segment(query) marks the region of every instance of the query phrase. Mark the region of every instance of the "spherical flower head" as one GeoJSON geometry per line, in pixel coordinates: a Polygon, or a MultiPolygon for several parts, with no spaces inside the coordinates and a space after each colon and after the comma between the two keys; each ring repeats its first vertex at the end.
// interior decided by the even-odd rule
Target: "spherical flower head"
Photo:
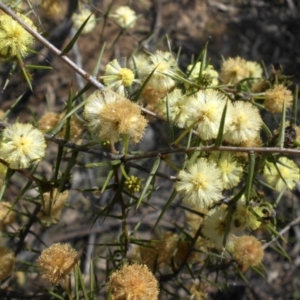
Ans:
{"type": "Polygon", "coordinates": [[[147,86],[152,88],[157,91],[161,93],[165,93],[175,86],[175,81],[171,77],[177,76],[178,70],[177,64],[171,52],[165,52],[158,50],[154,53],[156,54],[151,54],[147,57],[148,63],[145,68],[141,71],[141,75],[144,80],[148,79],[148,76],[151,74],[149,81],[147,82],[147,86]]]}
{"type": "Polygon", "coordinates": [[[154,300],[158,299],[159,290],[158,283],[155,277],[149,270],[146,265],[142,265],[136,264],[131,265],[125,264],[121,269],[114,272],[110,277],[108,284],[108,286],[111,292],[111,299],[114,300],[133,299],[154,300]]]}
{"type": "Polygon", "coordinates": [[[41,4],[40,5],[42,9],[44,14],[51,16],[49,17],[54,17],[54,18],[62,12],[62,5],[61,0],[43,0],[41,4]]]}
{"type": "MultiPolygon", "coordinates": [[[[175,125],[179,127],[179,128],[183,128],[187,127],[190,119],[193,115],[193,113],[190,108],[191,104],[194,99],[194,95],[182,95],[180,98],[178,93],[177,98],[178,96],[177,101],[172,103],[172,101],[171,100],[170,107],[171,119],[175,125]]],[[[174,89],[174,94],[176,90],[177,89],[174,89]]]]}
{"type": "Polygon", "coordinates": [[[42,273],[44,278],[54,285],[58,284],[60,281],[64,280],[78,262],[77,252],[68,244],[57,243],[52,245],[48,248],[44,249],[41,254],[37,261],[37,263],[42,273]]]}
{"type": "Polygon", "coordinates": [[[38,214],[37,216],[46,226],[50,226],[52,224],[56,224],[58,221],[60,217],[62,210],[64,207],[67,201],[69,195],[69,191],[67,190],[64,191],[60,193],[59,194],[57,189],[55,189],[51,192],[48,192],[43,194],[43,198],[41,202],[41,210],[38,214]]]}
{"type": "Polygon", "coordinates": [[[126,96],[126,88],[130,86],[136,81],[135,78],[133,71],[127,68],[122,68],[116,59],[113,60],[106,65],[105,74],[106,75],[99,77],[104,80],[104,84],[112,90],[119,94],[123,96],[126,96]]]}
{"type": "Polygon", "coordinates": [[[43,135],[39,130],[34,128],[31,124],[26,124],[17,123],[8,126],[3,130],[2,139],[0,147],[0,157],[8,163],[10,168],[15,169],[19,169],[28,168],[31,164],[39,161],[43,158],[45,154],[46,144],[45,139],[43,135]]]}
{"type": "Polygon", "coordinates": [[[223,246],[224,240],[224,236],[226,232],[226,227],[228,222],[227,213],[227,206],[223,204],[219,206],[217,206],[209,211],[207,215],[203,220],[201,232],[204,237],[212,242],[217,249],[223,249],[224,247],[229,250],[233,247],[234,234],[236,231],[231,225],[231,227],[226,237],[226,242],[223,246]]]}
{"type": "Polygon", "coordinates": [[[141,96],[139,100],[143,105],[145,107],[149,110],[150,110],[157,113],[158,114],[163,114],[162,107],[161,109],[160,103],[165,96],[166,96],[168,92],[165,91],[161,92],[154,89],[150,86],[146,86],[143,90],[141,96]]]}
{"type": "Polygon", "coordinates": [[[261,78],[262,76],[263,71],[261,66],[256,62],[250,61],[246,61],[246,67],[248,70],[249,74],[248,76],[252,78],[261,78]]]}
{"type": "Polygon", "coordinates": [[[169,114],[169,118],[172,123],[180,128],[184,128],[185,127],[187,122],[191,115],[191,112],[189,106],[190,98],[193,96],[188,96],[182,95],[182,93],[180,89],[174,89],[163,98],[159,103],[157,109],[158,113],[164,117],[166,120],[169,114]]]}
{"type": "Polygon", "coordinates": [[[254,140],[259,135],[259,131],[263,124],[263,122],[260,115],[259,110],[250,103],[241,101],[235,101],[232,107],[232,122],[229,126],[227,131],[224,135],[224,140],[232,144],[236,144],[238,145],[249,140],[254,140]]]}
{"type": "Polygon", "coordinates": [[[0,279],[1,281],[5,279],[9,276],[10,276],[13,270],[15,263],[15,257],[13,252],[9,249],[1,246],[0,249],[0,267],[1,265],[0,272],[0,279]]]}
{"type": "Polygon", "coordinates": [[[253,236],[240,236],[235,239],[234,244],[232,251],[233,256],[239,265],[242,271],[246,271],[250,266],[256,266],[260,264],[263,258],[264,254],[263,248],[261,242],[257,240],[258,239],[253,236]]]}
{"type": "Polygon", "coordinates": [[[235,57],[237,58],[230,58],[226,60],[222,63],[221,70],[221,78],[223,83],[226,84],[236,84],[243,79],[249,77],[249,71],[246,64],[246,60],[243,59],[239,57],[235,57]]]}
{"type": "Polygon", "coordinates": [[[143,74],[143,70],[148,67],[148,55],[144,53],[140,53],[136,55],[132,55],[132,56],[129,62],[130,68],[130,69],[135,70],[139,77],[140,77],[141,74],[143,74]]]}
{"type": "Polygon", "coordinates": [[[116,102],[109,103],[105,105],[100,113],[99,119],[100,119],[101,128],[99,136],[102,139],[112,139],[117,140],[119,136],[128,137],[132,142],[137,143],[141,140],[144,134],[147,123],[147,121],[141,114],[141,110],[139,106],[127,99],[124,98],[116,102]]]}
{"type": "Polygon", "coordinates": [[[84,119],[87,121],[89,130],[94,133],[98,135],[101,129],[100,118],[100,114],[102,111],[105,105],[111,103],[119,101],[122,97],[108,89],[106,89],[102,91],[97,90],[88,97],[85,104],[83,114],[84,119]]]}
{"type": "Polygon", "coordinates": [[[135,11],[133,11],[130,7],[126,6],[120,6],[120,7],[116,9],[115,13],[110,15],[116,22],[119,26],[125,29],[128,29],[133,28],[136,22],[137,18],[135,11]]]}
{"type": "MultiPolygon", "coordinates": [[[[217,86],[219,82],[218,77],[218,72],[215,70],[214,69],[212,65],[207,65],[205,69],[202,72],[202,76],[205,75],[209,75],[211,78],[211,84],[208,85],[210,86],[217,86]]],[[[195,80],[193,79],[199,79],[199,77],[201,66],[201,62],[198,62],[194,65],[189,65],[187,68],[187,72],[189,75],[189,79],[195,80]],[[192,72],[189,71],[193,70],[192,71],[192,72]]]]}
{"type": "Polygon", "coordinates": [[[130,193],[132,193],[139,192],[141,187],[141,179],[133,175],[132,175],[126,179],[125,184],[126,187],[130,193]]]}
{"type": "Polygon", "coordinates": [[[267,183],[277,191],[279,192],[287,186],[289,189],[293,189],[300,177],[299,169],[297,165],[291,160],[285,157],[280,157],[277,163],[267,163],[264,168],[263,176],[267,183]]]}
{"type": "MultiPolygon", "coordinates": [[[[4,14],[0,14],[0,55],[6,58],[10,58],[14,57],[23,58],[27,55],[29,49],[34,43],[34,39],[31,34],[26,31],[18,22],[14,20],[9,16],[3,13],[4,14]]],[[[33,29],[37,30],[30,19],[23,15],[19,13],[16,14],[28,25],[33,29]]]]}
{"type": "Polygon", "coordinates": [[[60,117],[58,113],[50,112],[46,112],[40,119],[38,122],[38,129],[44,132],[48,132],[56,127],[59,121],[60,117]]]}
{"type": "Polygon", "coordinates": [[[16,214],[12,209],[12,207],[10,203],[9,202],[1,201],[0,204],[0,229],[4,228],[3,227],[3,226],[12,224],[15,220],[16,214]]]}
{"type": "Polygon", "coordinates": [[[223,183],[224,189],[230,189],[237,185],[240,181],[242,177],[243,173],[243,169],[242,165],[238,163],[235,157],[230,153],[222,152],[223,153],[217,152],[212,152],[212,153],[209,158],[211,160],[215,162],[221,171],[222,175],[221,179],[223,183]]]}
{"type": "Polygon", "coordinates": [[[219,200],[222,196],[221,192],[223,188],[223,184],[221,180],[221,172],[215,163],[204,158],[199,158],[196,163],[187,168],[187,170],[182,170],[179,172],[175,186],[176,191],[183,196],[183,202],[189,205],[198,209],[202,209],[210,206],[219,200]]]}
{"type": "Polygon", "coordinates": [[[89,21],[85,24],[85,25],[84,29],[80,32],[84,34],[91,32],[95,27],[96,25],[96,19],[94,14],[92,14],[90,10],[86,8],[82,8],[78,13],[74,13],[72,17],[73,24],[74,28],[78,30],[90,15],[89,21]]]}
{"type": "Polygon", "coordinates": [[[284,101],[287,109],[288,108],[292,105],[293,97],[292,92],[289,90],[283,85],[275,85],[273,88],[269,89],[265,92],[265,98],[264,105],[265,103],[265,108],[272,113],[281,113],[282,111],[284,101]]]}
{"type": "MultiPolygon", "coordinates": [[[[218,134],[220,126],[222,114],[224,110],[226,103],[227,98],[222,94],[215,90],[202,90],[197,93],[193,99],[189,104],[189,108],[192,114],[190,119],[188,125],[195,122],[196,130],[201,139],[206,140],[210,140],[216,138],[218,134]]],[[[232,106],[230,102],[228,102],[224,126],[224,133],[226,132],[228,127],[231,123],[233,118],[232,113],[232,106]]]]}
{"type": "Polygon", "coordinates": [[[236,206],[232,216],[232,222],[235,227],[241,229],[248,228],[251,230],[256,230],[260,227],[261,223],[260,219],[258,219],[263,217],[263,214],[261,208],[257,206],[252,206],[248,205],[247,207],[245,200],[240,199],[236,204],[236,206]]]}

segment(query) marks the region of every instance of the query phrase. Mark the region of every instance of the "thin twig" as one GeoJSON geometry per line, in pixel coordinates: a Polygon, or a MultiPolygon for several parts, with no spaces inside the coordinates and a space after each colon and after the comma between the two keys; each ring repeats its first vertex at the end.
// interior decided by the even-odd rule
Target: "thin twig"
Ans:
{"type": "Polygon", "coordinates": [[[296,225],[299,225],[300,223],[300,215],[299,217],[292,221],[285,227],[279,232],[278,236],[277,236],[267,243],[266,242],[263,246],[263,249],[266,249],[267,248],[280,237],[292,227],[296,225]]]}

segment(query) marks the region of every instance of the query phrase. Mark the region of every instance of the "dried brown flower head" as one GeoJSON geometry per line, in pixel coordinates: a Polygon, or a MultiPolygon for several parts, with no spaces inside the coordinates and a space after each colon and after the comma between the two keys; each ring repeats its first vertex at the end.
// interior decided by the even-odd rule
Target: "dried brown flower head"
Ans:
{"type": "Polygon", "coordinates": [[[152,87],[150,86],[146,86],[143,91],[141,95],[140,99],[144,106],[148,109],[156,112],[159,113],[158,105],[165,96],[166,96],[167,92],[162,92],[158,91],[152,87]]]}
{"type": "Polygon", "coordinates": [[[173,255],[178,247],[179,240],[179,236],[175,233],[168,231],[170,232],[166,232],[161,236],[160,241],[156,242],[154,241],[150,243],[149,247],[143,246],[138,247],[141,262],[146,264],[152,271],[155,267],[159,268],[165,265],[170,265],[173,255]]]}
{"type": "Polygon", "coordinates": [[[146,264],[150,270],[154,270],[157,268],[159,269],[165,266],[170,266],[174,263],[175,264],[180,264],[186,259],[186,255],[188,255],[187,260],[189,262],[193,262],[198,259],[196,252],[192,252],[190,248],[191,246],[189,242],[183,240],[176,234],[167,230],[161,237],[159,241],[153,241],[149,244],[144,246],[139,246],[137,249],[138,253],[136,253],[137,259],[142,263],[146,264]]]}
{"type": "Polygon", "coordinates": [[[42,131],[48,131],[52,129],[56,126],[59,121],[59,114],[54,112],[46,112],[40,119],[38,123],[38,128],[42,131]]]}
{"type": "Polygon", "coordinates": [[[263,258],[264,254],[263,248],[261,242],[257,240],[258,239],[253,236],[245,236],[247,235],[243,236],[237,237],[234,243],[233,251],[232,252],[235,259],[239,265],[242,271],[246,271],[250,266],[256,266],[261,263],[261,262],[263,258]]]}
{"type": "MultiPolygon", "coordinates": [[[[43,131],[45,132],[50,131],[56,127],[63,119],[65,116],[64,112],[60,114],[52,112],[46,112],[40,119],[38,123],[38,128],[43,131]]],[[[83,124],[76,115],[72,115],[71,117],[70,124],[70,140],[74,142],[77,142],[81,137],[83,130],[84,129],[83,124]]],[[[57,136],[57,137],[61,138],[65,138],[66,128],[65,124],[61,129],[57,136]]]]}
{"type": "Polygon", "coordinates": [[[44,249],[41,254],[37,261],[37,263],[42,273],[44,278],[48,280],[52,284],[57,284],[61,281],[66,278],[66,277],[72,270],[78,261],[77,252],[68,244],[57,243],[52,245],[48,248],[44,249]]]}
{"type": "Polygon", "coordinates": [[[121,269],[116,271],[112,274],[108,283],[108,286],[111,292],[111,300],[153,300],[158,299],[159,290],[157,281],[153,274],[149,270],[146,265],[142,265],[136,264],[131,265],[125,264],[121,269]]]}

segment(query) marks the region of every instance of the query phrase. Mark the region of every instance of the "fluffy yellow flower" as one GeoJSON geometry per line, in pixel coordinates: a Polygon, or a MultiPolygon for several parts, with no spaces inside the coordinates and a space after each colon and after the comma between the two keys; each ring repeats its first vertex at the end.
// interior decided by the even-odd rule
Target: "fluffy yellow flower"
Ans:
{"type": "Polygon", "coordinates": [[[86,24],[84,28],[81,33],[85,34],[90,32],[95,28],[96,24],[96,19],[94,14],[91,15],[91,11],[89,9],[85,8],[82,8],[78,13],[74,13],[72,17],[73,25],[77,30],[79,29],[89,16],[90,16],[89,20],[86,24]]]}
{"type": "MultiPolygon", "coordinates": [[[[210,86],[217,86],[219,81],[218,78],[218,72],[215,70],[214,69],[212,65],[207,65],[205,69],[202,72],[202,76],[205,75],[209,75],[209,76],[211,79],[211,84],[208,85],[210,86]]],[[[200,79],[199,77],[201,66],[201,62],[197,62],[193,69],[193,65],[189,65],[187,68],[187,72],[189,75],[189,79],[195,80],[200,79]],[[189,71],[193,70],[192,71],[192,72],[189,71]]]]}
{"type": "Polygon", "coordinates": [[[100,132],[101,128],[100,119],[100,113],[103,109],[104,106],[109,103],[115,102],[121,99],[123,97],[116,95],[118,94],[114,93],[108,89],[103,90],[105,91],[101,91],[97,90],[88,97],[85,104],[83,114],[84,119],[88,122],[88,127],[90,131],[96,133],[96,134],[100,132]]]}
{"type": "Polygon", "coordinates": [[[155,90],[159,92],[168,92],[175,85],[175,81],[170,77],[176,76],[178,69],[177,64],[171,52],[165,52],[157,50],[154,54],[150,54],[147,58],[148,63],[145,67],[140,73],[143,80],[148,79],[148,76],[152,73],[151,77],[147,83],[147,87],[150,87],[155,90]]]}
{"type": "Polygon", "coordinates": [[[195,164],[191,166],[186,170],[181,170],[178,175],[178,180],[175,185],[175,188],[177,192],[184,196],[183,201],[187,204],[198,209],[209,207],[217,201],[222,197],[221,193],[223,188],[223,184],[221,180],[221,172],[214,162],[209,161],[204,158],[200,158],[195,164]]]}
{"type": "Polygon", "coordinates": [[[241,101],[235,101],[232,107],[232,115],[233,117],[232,122],[229,126],[227,131],[224,135],[224,140],[230,143],[235,144],[240,144],[245,142],[249,140],[254,140],[258,135],[259,131],[262,126],[263,122],[260,115],[259,110],[250,103],[241,101]]]}
{"type": "Polygon", "coordinates": [[[126,28],[133,28],[136,22],[137,18],[135,11],[133,11],[130,7],[126,6],[120,6],[115,12],[115,13],[110,15],[116,22],[119,26],[125,29],[126,28]]]}
{"type": "Polygon", "coordinates": [[[239,200],[236,204],[235,209],[232,216],[232,222],[236,228],[242,228],[240,229],[249,228],[250,230],[254,230],[258,229],[261,224],[261,222],[258,217],[263,217],[264,215],[262,211],[262,208],[258,206],[246,206],[246,202],[243,200],[239,200]]]}
{"type": "Polygon", "coordinates": [[[142,69],[143,70],[147,67],[148,63],[147,57],[149,56],[144,53],[144,52],[134,55],[132,55],[130,60],[129,61],[129,65],[132,70],[136,70],[136,74],[137,72],[138,76],[143,73],[142,69]]]}
{"type": "Polygon", "coordinates": [[[20,169],[27,168],[33,163],[40,161],[44,157],[45,153],[46,145],[45,140],[43,134],[39,130],[34,128],[31,124],[26,124],[16,123],[5,128],[2,135],[2,139],[0,147],[0,157],[8,163],[10,168],[15,169],[20,169]]]}
{"type": "Polygon", "coordinates": [[[215,247],[219,249],[223,249],[224,247],[229,250],[233,247],[233,241],[235,236],[234,233],[235,231],[232,225],[226,238],[226,242],[223,246],[224,236],[226,232],[226,227],[228,222],[227,213],[227,206],[223,204],[215,207],[208,212],[207,216],[203,220],[201,232],[204,237],[214,243],[215,247]]]}
{"type": "Polygon", "coordinates": [[[263,71],[261,66],[256,62],[250,61],[246,61],[246,67],[249,73],[249,75],[247,76],[254,78],[261,78],[262,76],[263,71]]]}
{"type": "Polygon", "coordinates": [[[1,265],[0,272],[0,279],[1,281],[7,278],[12,273],[15,263],[15,257],[13,252],[9,249],[5,247],[0,247],[0,267],[1,265]]]}
{"type": "Polygon", "coordinates": [[[239,57],[235,57],[237,58],[230,58],[226,60],[222,63],[221,70],[221,78],[223,83],[228,84],[235,84],[244,79],[248,77],[249,77],[249,71],[246,64],[246,60],[243,59],[239,57]]]}
{"type": "MultiPolygon", "coordinates": [[[[26,56],[30,47],[34,44],[34,39],[19,23],[14,20],[9,16],[5,14],[0,14],[0,55],[6,58],[9,57],[15,57],[22,58],[26,56]]],[[[20,18],[28,25],[33,29],[36,30],[36,28],[33,24],[31,20],[25,16],[21,14],[17,13],[20,18]]]]}
{"type": "Polygon", "coordinates": [[[236,160],[234,156],[230,153],[222,152],[223,153],[218,152],[214,152],[210,155],[209,159],[214,161],[217,165],[221,171],[222,175],[221,178],[223,183],[224,189],[228,189],[232,188],[237,185],[240,181],[243,174],[243,168],[236,160]]]}
{"type": "Polygon", "coordinates": [[[105,140],[107,139],[117,141],[120,135],[124,136],[126,135],[135,143],[139,142],[143,136],[147,123],[146,119],[141,114],[141,110],[139,106],[127,99],[109,90],[97,91],[88,98],[85,106],[83,115],[86,120],[91,131],[98,135],[101,139],[105,140]]]}
{"type": "Polygon", "coordinates": [[[181,90],[175,88],[172,92],[168,93],[166,97],[165,97],[159,102],[158,109],[159,114],[161,114],[166,120],[167,118],[167,104],[168,106],[169,118],[175,125],[181,128],[185,127],[187,122],[191,115],[191,111],[189,108],[190,99],[194,96],[190,96],[182,95],[181,90]]]}
{"type": "Polygon", "coordinates": [[[114,272],[110,277],[108,284],[108,286],[111,292],[111,299],[114,300],[133,299],[154,300],[158,300],[159,288],[158,283],[155,277],[149,270],[146,265],[142,265],[136,264],[131,265],[125,264],[121,269],[114,272]]]}
{"type": "Polygon", "coordinates": [[[139,106],[127,99],[123,98],[117,102],[109,103],[103,107],[102,111],[99,114],[101,129],[99,133],[99,137],[104,140],[109,139],[117,140],[119,136],[128,136],[133,143],[138,143],[142,138],[144,134],[147,123],[147,121],[141,114],[141,110],[139,106]]]}
{"type": "Polygon", "coordinates": [[[265,108],[272,113],[281,113],[283,104],[285,101],[286,108],[288,108],[292,105],[293,97],[292,92],[289,90],[283,85],[276,85],[272,88],[267,90],[265,94],[265,98],[264,105],[265,103],[265,108]]]}
{"type": "Polygon", "coordinates": [[[300,177],[299,169],[297,165],[291,160],[285,157],[280,157],[277,163],[273,164],[274,163],[267,163],[265,167],[264,166],[264,171],[263,175],[267,183],[271,186],[277,191],[281,191],[286,185],[290,190],[295,186],[297,181],[299,181],[300,177]],[[276,164],[277,168],[276,169],[275,165],[276,164]]]}
{"type": "Polygon", "coordinates": [[[123,96],[126,96],[126,89],[130,86],[136,81],[135,78],[133,71],[127,68],[122,68],[116,59],[113,60],[106,65],[105,71],[105,75],[100,77],[104,82],[104,84],[112,90],[119,94],[123,96]]]}
{"type": "MultiPolygon", "coordinates": [[[[226,104],[226,97],[218,91],[214,90],[205,90],[198,92],[188,105],[191,112],[191,117],[188,124],[197,121],[196,125],[195,123],[197,134],[204,140],[208,140],[216,138],[218,134],[222,115],[224,108],[226,104]]],[[[233,118],[232,115],[232,106],[230,102],[228,102],[224,127],[224,133],[226,132],[228,127],[231,123],[233,118]]]]}
{"type": "Polygon", "coordinates": [[[54,285],[65,279],[67,275],[71,272],[75,265],[77,264],[78,260],[77,252],[68,244],[63,244],[57,243],[52,245],[48,248],[44,249],[41,254],[37,261],[37,263],[42,273],[44,278],[54,285]]]}

